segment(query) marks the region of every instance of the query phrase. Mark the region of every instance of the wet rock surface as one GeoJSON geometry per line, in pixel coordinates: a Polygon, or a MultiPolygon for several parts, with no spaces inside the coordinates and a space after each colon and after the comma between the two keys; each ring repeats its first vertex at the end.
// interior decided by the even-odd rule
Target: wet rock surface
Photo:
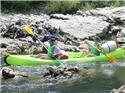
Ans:
{"type": "Polygon", "coordinates": [[[62,66],[56,67],[48,67],[46,70],[45,75],[44,73],[43,77],[48,77],[49,76],[51,78],[56,78],[60,77],[64,76],[62,77],[72,78],[72,77],[74,74],[79,72],[79,71],[78,67],[66,66],[64,64],[63,68],[62,66]]]}
{"type": "MultiPolygon", "coordinates": [[[[24,83],[34,84],[38,85],[36,84],[57,84],[62,82],[62,83],[66,81],[70,81],[69,82],[73,80],[79,80],[80,78],[85,79],[89,77],[94,76],[95,72],[94,70],[85,68],[78,68],[77,66],[65,65],[66,66],[62,65],[64,66],[54,67],[55,66],[51,67],[45,67],[41,69],[41,67],[38,72],[29,73],[30,68],[29,70],[27,69],[26,71],[22,70],[21,72],[21,70],[19,71],[18,69],[14,69],[9,67],[4,67],[1,69],[0,70],[1,77],[2,81],[2,84],[15,84],[13,85],[20,83],[22,81],[24,83]],[[37,79],[39,80],[36,80],[37,79]]],[[[33,68],[32,70],[34,71],[33,68]]]]}
{"type": "Polygon", "coordinates": [[[2,80],[11,79],[15,79],[21,77],[29,77],[25,74],[17,71],[15,71],[12,69],[8,67],[3,67],[0,69],[0,73],[1,77],[0,77],[2,80]]]}
{"type": "Polygon", "coordinates": [[[22,54],[29,54],[28,50],[29,51],[33,50],[35,52],[32,52],[37,54],[42,51],[42,46],[37,43],[37,41],[34,42],[32,39],[28,40],[27,37],[29,37],[29,36],[25,30],[23,29],[23,25],[27,25],[35,32],[36,32],[39,37],[39,38],[42,42],[44,35],[49,34],[55,35],[59,40],[60,42],[59,46],[63,49],[67,51],[79,51],[79,47],[81,44],[80,42],[84,41],[84,39],[88,38],[89,40],[93,40],[97,37],[100,37],[102,40],[107,39],[113,38],[115,37],[111,35],[116,35],[118,32],[123,30],[125,26],[125,7],[119,7],[115,8],[109,7],[105,7],[107,8],[99,8],[92,10],[84,12],[80,11],[73,15],[66,14],[68,15],[58,14],[53,14],[49,15],[43,14],[42,13],[38,15],[32,14],[28,15],[20,14],[5,14],[1,16],[0,15],[1,24],[0,29],[1,27],[0,34],[0,46],[3,50],[3,48],[9,49],[8,53],[17,54],[22,52],[22,54]],[[33,48],[38,47],[35,49],[33,48]],[[14,51],[16,52],[11,52],[14,51]]]}
{"type": "Polygon", "coordinates": [[[117,89],[113,89],[110,93],[125,93],[125,85],[121,86],[121,87],[117,89]]]}

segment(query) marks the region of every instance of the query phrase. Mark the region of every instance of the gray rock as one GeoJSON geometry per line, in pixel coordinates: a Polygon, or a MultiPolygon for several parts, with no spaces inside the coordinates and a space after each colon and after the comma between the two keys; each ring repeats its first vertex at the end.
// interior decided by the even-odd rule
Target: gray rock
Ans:
{"type": "Polygon", "coordinates": [[[70,15],[57,14],[51,14],[50,16],[51,20],[52,18],[56,19],[69,20],[70,19],[70,15]]]}
{"type": "Polygon", "coordinates": [[[118,89],[114,89],[109,93],[125,93],[125,85],[122,86],[118,89]]]}
{"type": "Polygon", "coordinates": [[[8,44],[2,43],[0,45],[1,48],[7,48],[8,44]]]}
{"type": "Polygon", "coordinates": [[[104,28],[105,27],[109,24],[108,23],[104,21],[102,21],[102,19],[95,17],[90,16],[86,17],[78,16],[79,15],[75,15],[71,16],[69,20],[65,20],[51,19],[48,21],[48,25],[49,24],[53,27],[58,28],[56,29],[61,28],[62,31],[65,32],[66,32],[78,38],[83,38],[88,36],[95,35],[95,33],[99,33],[102,32],[102,31],[104,28]]]}
{"type": "Polygon", "coordinates": [[[14,71],[13,69],[6,67],[4,67],[0,69],[0,71],[1,79],[5,79],[4,80],[8,79],[12,79],[17,80],[22,79],[20,78],[21,76],[23,80],[23,78],[28,77],[25,73],[20,73],[22,72],[14,71]]]}
{"type": "Polygon", "coordinates": [[[0,57],[1,57],[5,56],[9,54],[6,48],[1,48],[0,51],[0,57]]]}

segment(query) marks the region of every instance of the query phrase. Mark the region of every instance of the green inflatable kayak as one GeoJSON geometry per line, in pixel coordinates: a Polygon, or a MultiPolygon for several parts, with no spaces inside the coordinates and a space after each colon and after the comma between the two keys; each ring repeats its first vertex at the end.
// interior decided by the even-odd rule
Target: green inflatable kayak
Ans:
{"type": "MultiPolygon", "coordinates": [[[[89,57],[85,56],[83,58],[83,56],[79,58],[77,57],[81,54],[79,53],[74,52],[69,54],[69,59],[61,60],[63,62],[63,63],[72,64],[82,63],[85,64],[83,63],[96,62],[96,63],[103,62],[108,62],[108,58],[106,57],[109,56],[115,57],[117,59],[123,58],[125,54],[125,49],[121,48],[117,48],[116,50],[111,52],[107,54],[107,56],[102,55],[93,57],[89,57]]],[[[28,66],[43,65],[59,65],[60,62],[57,61],[61,61],[59,60],[50,60],[35,58],[35,54],[34,56],[32,55],[10,55],[6,57],[5,58],[5,62],[8,64],[13,65],[28,66]]]]}

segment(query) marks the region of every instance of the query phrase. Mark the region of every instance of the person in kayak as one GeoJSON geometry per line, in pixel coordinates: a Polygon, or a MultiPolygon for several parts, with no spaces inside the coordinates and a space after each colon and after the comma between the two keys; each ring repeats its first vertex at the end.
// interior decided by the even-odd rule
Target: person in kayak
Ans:
{"type": "MultiPolygon", "coordinates": [[[[48,47],[45,48],[48,48],[43,50],[48,50],[46,52],[48,53],[46,54],[40,54],[36,57],[38,58],[45,59],[56,59],[54,58],[63,59],[68,59],[68,54],[64,51],[62,50],[57,46],[58,40],[55,36],[51,35],[46,35],[43,40],[44,44],[48,47]]],[[[44,52],[45,52],[46,51],[44,51],[44,52]]]]}
{"type": "Polygon", "coordinates": [[[48,57],[53,58],[51,59],[55,58],[64,59],[68,59],[68,55],[65,51],[61,50],[57,45],[58,41],[58,39],[54,37],[50,39],[49,42],[50,45],[48,47],[48,52],[47,50],[48,57]]]}
{"type": "Polygon", "coordinates": [[[90,52],[96,56],[99,56],[100,54],[99,48],[99,44],[96,42],[95,42],[92,44],[89,43],[88,40],[85,40],[85,44],[87,44],[90,52]]]}

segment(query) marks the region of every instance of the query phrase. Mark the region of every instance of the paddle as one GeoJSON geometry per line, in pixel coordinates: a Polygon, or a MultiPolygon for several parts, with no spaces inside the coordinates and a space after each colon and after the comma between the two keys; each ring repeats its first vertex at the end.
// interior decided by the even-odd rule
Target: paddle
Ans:
{"type": "MultiPolygon", "coordinates": [[[[112,62],[116,62],[117,59],[113,57],[108,55],[102,50],[100,49],[102,48],[96,47],[93,45],[91,45],[87,42],[86,42],[88,45],[93,47],[97,49],[97,50],[108,58],[108,61],[112,63],[112,62]]],[[[99,45],[98,42],[97,44],[99,45]]]]}
{"type": "MultiPolygon", "coordinates": [[[[34,37],[35,36],[37,36],[38,37],[36,33],[32,31],[32,30],[29,26],[25,25],[23,27],[27,33],[34,37]]],[[[37,37],[38,42],[48,51],[49,51],[45,45],[46,44],[42,43],[37,37]]],[[[65,64],[59,59],[57,58],[55,59],[56,61],[57,62],[61,65],[65,64]]]]}

